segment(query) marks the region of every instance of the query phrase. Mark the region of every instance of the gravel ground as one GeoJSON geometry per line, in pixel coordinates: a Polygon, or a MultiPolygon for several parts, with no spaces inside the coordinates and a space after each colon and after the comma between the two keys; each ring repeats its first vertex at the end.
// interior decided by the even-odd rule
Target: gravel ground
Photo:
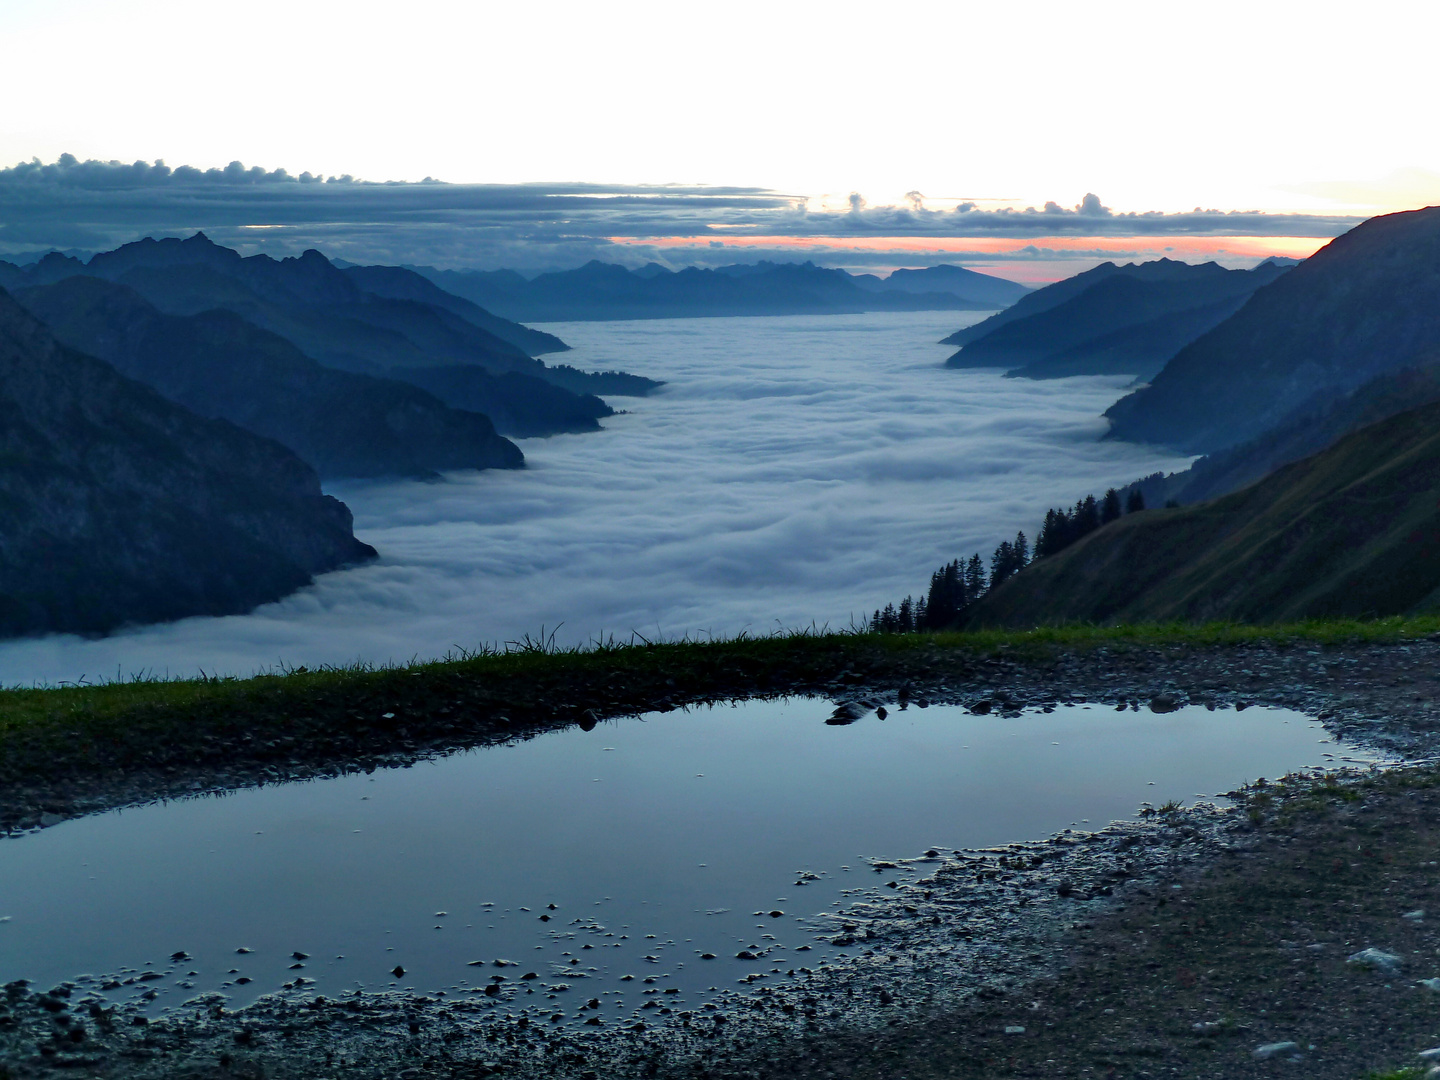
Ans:
{"type": "MultiPolygon", "coordinates": [[[[743,1077],[1266,1076],[1272,1072],[1357,1080],[1369,1070],[1416,1063],[1415,1052],[1440,1043],[1440,996],[1418,980],[1439,977],[1440,802],[1435,768],[1422,764],[1378,774],[1250,789],[1231,807],[1210,806],[984,851],[932,851],[878,865],[873,887],[814,924],[846,947],[847,957],[812,969],[758,954],[755,980],[701,1011],[658,1005],[641,1021],[596,1019],[583,1033],[549,1029],[544,994],[517,980],[465,1000],[390,993],[319,999],[302,982],[236,1012],[210,994],[143,1025],[134,1000],[142,984],[98,978],[50,989],[9,985],[0,1011],[0,1077],[473,1077],[743,1077]],[[1364,967],[1346,959],[1369,947],[1398,959],[1364,967]]],[[[1283,705],[1321,716],[1338,735],[1413,759],[1431,755],[1439,716],[1433,691],[1440,645],[1429,642],[1348,648],[1104,649],[1039,657],[912,655],[903,668],[852,663],[831,678],[790,683],[783,691],[827,693],[838,700],[956,701],[996,714],[1079,700],[1166,710],[1186,703],[1283,705]]],[[[85,789],[91,806],[147,797],[146,776],[127,775],[85,789]]],[[[178,771],[163,780],[182,792],[198,780],[178,771]]],[[[298,760],[297,773],[347,764],[298,760]]]]}

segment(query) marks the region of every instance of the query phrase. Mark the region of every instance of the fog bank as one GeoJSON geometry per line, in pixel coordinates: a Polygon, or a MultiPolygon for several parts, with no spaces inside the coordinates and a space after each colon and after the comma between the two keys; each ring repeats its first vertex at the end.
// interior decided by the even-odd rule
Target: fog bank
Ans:
{"type": "Polygon", "coordinates": [[[997,372],[944,370],[940,338],[979,314],[920,313],[548,324],[576,349],[565,360],[580,368],[622,368],[668,381],[653,398],[611,400],[629,413],[607,420],[605,432],[520,441],[530,467],[522,471],[450,474],[443,483],[349,483],[328,488],[354,510],[357,535],[381,551],[378,563],[323,576],[312,588],[246,616],[195,619],[125,632],[100,640],[54,637],[0,644],[0,680],[9,685],[154,674],[249,673],[272,665],[402,661],[558,629],[558,642],[575,644],[601,635],[663,637],[769,631],[815,624],[840,629],[889,600],[922,589],[935,565],[1037,528],[1046,509],[1188,460],[1141,447],[1097,441],[1105,427],[1098,415],[1122,393],[1124,379],[1006,380],[997,372]]]}

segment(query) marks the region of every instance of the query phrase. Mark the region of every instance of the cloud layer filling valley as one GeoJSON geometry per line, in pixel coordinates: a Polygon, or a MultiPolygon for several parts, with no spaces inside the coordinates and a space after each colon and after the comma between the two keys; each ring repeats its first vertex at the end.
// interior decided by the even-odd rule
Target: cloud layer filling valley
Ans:
{"type": "Polygon", "coordinates": [[[1099,440],[1102,410],[1123,391],[1121,379],[1006,380],[997,372],[945,371],[938,339],[972,316],[940,313],[560,324],[547,326],[577,347],[565,360],[585,369],[619,367],[669,381],[657,396],[612,402],[630,413],[612,418],[601,433],[522,441],[530,467],[518,472],[455,473],[443,483],[355,483],[331,488],[355,511],[357,534],[382,552],[377,564],[326,575],[311,588],[250,615],[142,628],[94,641],[57,637],[0,644],[0,680],[7,684],[198,671],[247,674],[270,665],[402,661],[559,628],[561,643],[583,642],[601,634],[660,636],[751,633],[816,624],[843,627],[884,602],[922,589],[935,565],[1036,527],[1046,508],[1184,461],[1144,448],[1099,440]]]}

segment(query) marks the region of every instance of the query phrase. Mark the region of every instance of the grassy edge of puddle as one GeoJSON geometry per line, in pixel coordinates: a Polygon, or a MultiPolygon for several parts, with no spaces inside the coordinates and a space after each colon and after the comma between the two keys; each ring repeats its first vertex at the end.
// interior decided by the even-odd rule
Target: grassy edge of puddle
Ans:
{"type": "Polygon", "coordinates": [[[937,649],[963,656],[1009,650],[1012,658],[1042,658],[1059,650],[1156,646],[1221,647],[1252,643],[1327,645],[1400,642],[1440,635],[1440,615],[1312,621],[1280,624],[1246,624],[1226,622],[1038,627],[1028,631],[987,630],[909,634],[889,634],[803,629],[764,635],[666,642],[605,640],[574,647],[557,646],[552,635],[454,653],[436,660],[401,663],[278,668],[245,678],[230,676],[163,677],[147,672],[71,683],[0,688],[0,739],[53,726],[104,725],[112,734],[128,721],[147,725],[162,716],[192,723],[237,707],[254,706],[268,712],[276,706],[335,705],[335,695],[350,695],[361,705],[374,695],[399,690],[408,697],[418,686],[395,683],[400,678],[487,680],[500,684],[571,677],[582,680],[627,675],[673,678],[700,692],[716,689],[717,676],[732,676],[735,688],[765,671],[752,668],[725,672],[723,665],[734,662],[782,667],[785,673],[823,678],[849,662],[882,663],[937,649]]]}
{"type": "Polygon", "coordinates": [[[141,675],[93,684],[0,690],[0,832],[46,823],[82,812],[173,795],[390,764],[469,746],[492,744],[576,724],[585,728],[610,718],[737,698],[797,694],[841,695],[909,688],[958,701],[1002,677],[1060,678],[1067,664],[1145,669],[1151,689],[1130,689],[1144,699],[1184,681],[1165,673],[1197,658],[1379,648],[1440,639],[1440,616],[1337,621],[1266,626],[1223,623],[1038,628],[1032,631],[885,635],[808,630],[713,640],[598,642],[579,648],[556,647],[551,636],[410,664],[282,669],[247,678],[164,679],[141,675]]]}

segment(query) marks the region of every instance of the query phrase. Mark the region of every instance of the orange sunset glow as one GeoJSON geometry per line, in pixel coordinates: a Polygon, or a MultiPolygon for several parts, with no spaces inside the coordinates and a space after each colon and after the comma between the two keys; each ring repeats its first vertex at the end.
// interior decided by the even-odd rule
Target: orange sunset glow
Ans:
{"type": "Polygon", "coordinates": [[[1245,261],[1278,256],[1305,259],[1330,242],[1330,238],[1283,236],[1142,236],[1115,238],[1060,236],[1031,238],[878,236],[858,237],[750,235],[725,237],[721,242],[707,236],[638,237],[614,236],[607,238],[618,245],[679,249],[718,244],[738,252],[748,249],[781,250],[826,257],[832,263],[845,252],[894,253],[897,266],[905,264],[905,256],[953,255],[972,266],[985,266],[990,274],[1028,283],[1055,280],[1074,272],[1075,260],[1120,262],[1165,257],[1186,261],[1245,261]],[[986,254],[997,257],[995,263],[985,261],[986,254]],[[1029,254],[1023,261],[1008,259],[1029,254]]]}

